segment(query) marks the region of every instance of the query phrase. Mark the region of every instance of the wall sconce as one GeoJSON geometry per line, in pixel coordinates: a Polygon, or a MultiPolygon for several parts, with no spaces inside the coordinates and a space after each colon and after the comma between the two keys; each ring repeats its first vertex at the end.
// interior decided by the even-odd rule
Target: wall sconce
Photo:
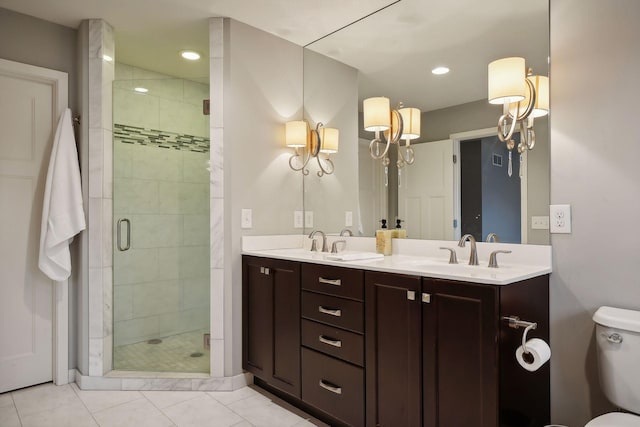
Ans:
{"type": "Polygon", "coordinates": [[[399,176],[404,166],[413,164],[415,160],[414,151],[410,144],[411,139],[420,138],[420,129],[421,111],[416,108],[403,108],[403,103],[399,104],[398,109],[391,109],[389,97],[373,97],[363,100],[364,130],[375,132],[375,137],[371,142],[369,147],[371,157],[377,160],[381,159],[385,169],[385,177],[388,173],[388,166],[390,162],[388,154],[391,144],[396,144],[398,155],[397,165],[399,176]],[[400,140],[405,140],[406,156],[401,149],[400,140]],[[384,150],[380,154],[380,145],[384,145],[384,150]],[[381,138],[381,131],[384,138],[381,138]]]}
{"type": "Polygon", "coordinates": [[[289,166],[296,171],[301,171],[305,176],[309,174],[307,166],[312,157],[316,158],[320,169],[316,174],[320,177],[326,174],[328,175],[334,173],[334,165],[330,158],[331,154],[337,153],[339,142],[339,130],[334,128],[326,128],[322,123],[318,123],[314,129],[310,129],[309,124],[305,121],[290,121],[285,124],[285,140],[287,147],[294,148],[295,152],[289,159],[289,166]],[[322,152],[326,157],[319,156],[322,152]]]}
{"type": "Polygon", "coordinates": [[[512,175],[511,150],[516,146],[512,137],[518,123],[520,131],[520,142],[517,150],[521,154],[527,150],[533,149],[535,145],[534,118],[547,115],[549,111],[549,79],[545,76],[534,76],[530,68],[525,75],[525,59],[518,57],[508,57],[491,62],[488,67],[488,99],[490,104],[503,104],[503,112],[498,121],[498,136],[501,141],[506,143],[509,154],[509,162],[508,175],[512,175]]]}

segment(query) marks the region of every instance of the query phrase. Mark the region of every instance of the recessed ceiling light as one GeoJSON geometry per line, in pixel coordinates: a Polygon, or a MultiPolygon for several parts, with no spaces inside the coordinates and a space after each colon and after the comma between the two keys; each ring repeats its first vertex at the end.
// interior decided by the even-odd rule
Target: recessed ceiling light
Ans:
{"type": "Polygon", "coordinates": [[[432,68],[432,73],[436,75],[441,75],[446,74],[450,71],[449,68],[442,66],[441,66],[433,69],[432,68]]]}
{"type": "Polygon", "coordinates": [[[198,52],[189,50],[185,50],[180,52],[182,58],[193,61],[200,59],[201,55],[198,52]]]}
{"type": "Polygon", "coordinates": [[[107,62],[112,62],[113,60],[114,59],[110,56],[105,54],[103,56],[103,60],[105,60],[107,62]]]}
{"type": "Polygon", "coordinates": [[[135,91],[139,93],[147,93],[149,90],[147,88],[141,87],[135,87],[134,90],[135,91]]]}

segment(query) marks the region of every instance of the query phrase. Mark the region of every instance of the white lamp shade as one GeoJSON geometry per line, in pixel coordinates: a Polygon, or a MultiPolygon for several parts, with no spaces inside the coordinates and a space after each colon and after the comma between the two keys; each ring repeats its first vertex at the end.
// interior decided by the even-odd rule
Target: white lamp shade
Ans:
{"type": "Polygon", "coordinates": [[[308,124],[304,121],[290,121],[285,124],[285,142],[288,148],[289,147],[295,148],[300,147],[306,147],[308,139],[308,124]]]}
{"type": "Polygon", "coordinates": [[[403,123],[403,132],[400,139],[408,139],[410,140],[419,138],[420,136],[421,113],[419,109],[415,108],[403,108],[398,111],[402,117],[403,123]]]}
{"type": "Polygon", "coordinates": [[[321,143],[321,147],[320,152],[330,154],[338,152],[339,138],[339,130],[334,128],[329,128],[323,127],[320,131],[321,143]]]}
{"type": "Polygon", "coordinates": [[[488,66],[488,99],[491,104],[500,104],[518,102],[522,100],[526,97],[527,89],[525,81],[525,62],[524,58],[518,57],[510,57],[491,62],[488,66]]]}
{"type": "Polygon", "coordinates": [[[531,114],[532,117],[541,117],[547,115],[549,111],[549,81],[548,77],[544,76],[529,76],[528,78],[533,84],[535,88],[536,94],[536,102],[533,110],[531,114]]]}
{"type": "Polygon", "coordinates": [[[363,100],[364,129],[367,131],[384,131],[390,128],[390,122],[391,118],[390,109],[390,103],[389,98],[383,97],[374,97],[363,100]]]}

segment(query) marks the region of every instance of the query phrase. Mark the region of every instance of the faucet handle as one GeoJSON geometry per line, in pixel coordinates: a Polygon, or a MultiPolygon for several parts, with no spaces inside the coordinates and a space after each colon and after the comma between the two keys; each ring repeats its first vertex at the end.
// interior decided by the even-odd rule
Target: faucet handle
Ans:
{"type": "Polygon", "coordinates": [[[442,250],[446,250],[450,251],[449,265],[450,264],[457,264],[458,262],[457,260],[457,256],[454,248],[442,247],[439,248],[442,250]]]}
{"type": "Polygon", "coordinates": [[[497,268],[499,267],[497,261],[497,255],[498,253],[502,253],[507,254],[513,252],[510,250],[495,250],[497,251],[493,251],[490,255],[489,263],[488,267],[493,268],[497,268]]]}
{"type": "Polygon", "coordinates": [[[345,246],[346,248],[346,240],[337,240],[332,243],[331,252],[333,254],[337,254],[339,251],[337,247],[337,244],[343,244],[343,251],[345,246]]]}

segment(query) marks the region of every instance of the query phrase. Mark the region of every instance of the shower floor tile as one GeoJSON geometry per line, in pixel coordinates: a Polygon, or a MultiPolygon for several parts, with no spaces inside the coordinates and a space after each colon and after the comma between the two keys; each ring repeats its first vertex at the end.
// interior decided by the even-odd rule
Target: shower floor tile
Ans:
{"type": "Polygon", "coordinates": [[[161,338],[162,342],[158,344],[149,344],[148,341],[114,347],[114,369],[130,371],[183,372],[188,373],[208,373],[210,369],[210,350],[204,349],[203,340],[203,334],[207,331],[194,331],[161,338]],[[198,357],[192,357],[193,353],[202,355],[198,357]]]}

